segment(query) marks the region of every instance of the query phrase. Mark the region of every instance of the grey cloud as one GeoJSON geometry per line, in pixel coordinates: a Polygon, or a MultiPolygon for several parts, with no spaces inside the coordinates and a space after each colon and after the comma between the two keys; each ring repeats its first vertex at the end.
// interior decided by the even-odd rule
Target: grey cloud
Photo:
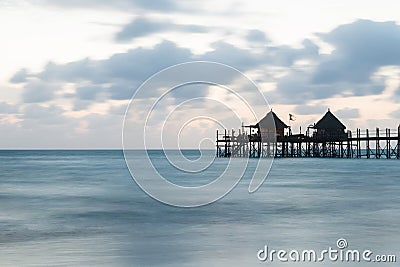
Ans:
{"type": "Polygon", "coordinates": [[[242,49],[235,46],[231,44],[223,42],[217,42],[212,45],[213,50],[203,55],[198,59],[200,59],[218,62],[226,64],[237,68],[242,71],[250,69],[255,67],[261,64],[263,55],[258,55],[253,52],[249,49],[242,49]]]}
{"type": "Polygon", "coordinates": [[[172,42],[165,41],[151,49],[136,48],[125,53],[115,54],[108,59],[102,60],[97,60],[85,59],[64,64],[58,64],[51,62],[48,63],[43,71],[37,74],[31,74],[31,76],[39,79],[44,82],[72,82],[77,83],[85,81],[89,81],[93,84],[99,84],[116,82],[121,81],[142,81],[158,71],[172,65],[190,60],[192,56],[190,50],[178,47],[172,42]]]}
{"type": "Polygon", "coordinates": [[[9,104],[5,102],[0,102],[0,114],[8,114],[17,113],[18,111],[18,107],[17,105],[9,104]]]}
{"type": "Polygon", "coordinates": [[[63,124],[67,118],[63,115],[64,111],[63,109],[57,106],[52,105],[48,107],[45,107],[38,104],[27,104],[23,109],[23,114],[21,117],[24,121],[23,125],[27,127],[31,127],[38,123],[42,125],[46,125],[63,124]]]}
{"type": "Polygon", "coordinates": [[[325,59],[319,66],[313,78],[314,83],[333,83],[337,82],[366,83],[370,82],[370,77],[379,67],[387,65],[400,65],[400,26],[393,22],[376,22],[368,20],[358,20],[356,22],[340,26],[329,33],[319,35],[323,40],[333,45],[335,49],[332,54],[325,59]]]}
{"type": "Polygon", "coordinates": [[[22,95],[23,101],[26,103],[34,103],[45,102],[53,99],[55,94],[55,86],[52,84],[36,81],[30,83],[25,86],[24,91],[22,95]]]}
{"type": "Polygon", "coordinates": [[[287,76],[280,78],[277,82],[276,99],[283,103],[297,103],[304,104],[311,100],[328,98],[337,95],[363,96],[368,95],[376,95],[382,93],[386,86],[382,83],[373,84],[375,83],[364,84],[350,83],[349,82],[317,84],[313,83],[312,78],[313,72],[304,70],[292,69],[287,76]]]}
{"type": "Polygon", "coordinates": [[[10,82],[15,83],[23,83],[27,81],[28,73],[29,72],[25,69],[23,69],[19,70],[17,73],[16,72],[10,80],[10,82]]]}
{"type": "Polygon", "coordinates": [[[346,109],[342,109],[335,112],[340,118],[346,119],[350,119],[359,118],[360,116],[359,110],[355,108],[344,108],[346,109]]]}
{"type": "MultiPolygon", "coordinates": [[[[74,96],[66,96],[88,101],[95,98],[99,95],[95,89],[84,89],[79,86],[83,82],[103,89],[103,93],[108,95],[109,99],[129,99],[134,93],[136,88],[152,75],[165,68],[180,63],[196,60],[204,60],[220,62],[234,67],[242,71],[254,70],[266,66],[276,66],[288,68],[289,74],[276,80],[267,71],[261,81],[277,82],[277,89],[273,92],[269,92],[268,99],[276,102],[302,104],[314,99],[321,99],[337,95],[350,95],[357,96],[378,94],[382,92],[385,86],[383,81],[377,82],[369,78],[376,68],[385,64],[396,64],[400,49],[395,50],[393,45],[387,45],[391,42],[398,43],[398,26],[393,22],[386,23],[366,21],[358,21],[351,24],[343,25],[321,37],[334,46],[336,50],[331,55],[320,55],[318,46],[308,39],[304,40],[301,48],[268,45],[262,50],[255,51],[250,49],[245,49],[220,41],[212,44],[213,50],[201,55],[195,55],[188,49],[179,47],[173,42],[165,41],[152,48],[136,48],[123,53],[115,54],[108,59],[100,60],[85,59],[64,64],[48,63],[42,72],[35,74],[22,70],[15,75],[21,78],[14,81],[23,80],[25,75],[32,79],[37,79],[48,86],[40,89],[29,82],[24,90],[24,101],[29,102],[39,102],[51,99],[53,94],[49,87],[57,83],[77,83],[78,89],[74,96]],[[312,62],[312,66],[305,68],[299,68],[293,64],[302,59],[312,62]],[[373,44],[365,44],[366,48],[359,49],[368,40],[373,44]],[[393,57],[389,58],[391,52],[393,57]]],[[[76,106],[84,107],[83,102],[76,106]]],[[[170,81],[175,77],[167,77],[170,81]]]]}
{"type": "Polygon", "coordinates": [[[76,93],[72,95],[73,100],[74,98],[74,103],[73,110],[76,111],[87,109],[90,105],[96,102],[102,102],[105,100],[106,96],[103,95],[108,92],[107,88],[104,87],[100,85],[85,85],[87,86],[83,86],[76,88],[76,93]]]}
{"type": "Polygon", "coordinates": [[[100,65],[102,61],[95,61],[88,58],[81,60],[64,64],[57,64],[53,62],[47,63],[44,70],[40,73],[35,76],[44,81],[48,81],[52,82],[55,81],[59,81],[78,82],[97,79],[101,79],[103,76],[102,69],[100,65]]]}
{"type": "MultiPolygon", "coordinates": [[[[93,100],[98,98],[99,93],[107,93],[111,99],[127,99],[131,98],[136,88],[146,79],[155,73],[166,67],[191,60],[193,54],[187,49],[178,47],[173,43],[166,41],[156,46],[152,49],[145,49],[141,48],[130,50],[125,53],[116,54],[105,60],[92,60],[88,58],[81,60],[64,64],[58,64],[51,62],[47,64],[42,72],[35,74],[29,74],[32,80],[23,88],[22,98],[25,103],[36,103],[48,101],[53,99],[57,91],[63,83],[75,83],[78,85],[75,93],[69,93],[63,96],[69,98],[76,98],[82,100],[93,100]],[[82,83],[91,84],[90,86],[78,86],[82,83]]],[[[75,108],[79,110],[89,105],[84,102],[77,102],[75,108]]],[[[24,74],[28,72],[24,70],[17,73],[24,74]]]]}
{"type": "Polygon", "coordinates": [[[400,122],[400,109],[396,110],[390,113],[390,116],[395,119],[398,119],[400,122]]]}
{"type": "Polygon", "coordinates": [[[93,105],[93,101],[83,100],[79,99],[75,99],[73,105],[73,111],[78,111],[87,109],[92,103],[93,105]]]}
{"type": "MultiPolygon", "coordinates": [[[[308,58],[313,58],[315,62],[315,66],[310,70],[293,70],[286,76],[278,80],[276,96],[275,97],[290,103],[305,103],[307,100],[325,98],[335,95],[350,95],[355,96],[374,95],[382,93],[385,87],[384,81],[374,81],[370,78],[376,70],[383,66],[400,64],[400,28],[395,22],[376,22],[365,20],[359,20],[353,23],[340,26],[328,33],[323,34],[319,34],[323,40],[333,45],[335,49],[331,54],[314,56],[308,53],[308,58]],[[289,95],[292,96],[288,99],[284,97],[289,95]]],[[[305,47],[309,47],[308,51],[312,51],[313,43],[304,43],[305,47]]],[[[290,51],[285,53],[287,61],[290,59],[290,51]]]]}
{"type": "Polygon", "coordinates": [[[165,41],[151,49],[144,49],[140,48],[128,51],[129,52],[114,55],[107,60],[101,62],[101,67],[104,71],[106,76],[114,79],[119,79],[139,81],[146,79],[151,75],[169,66],[188,61],[192,59],[192,54],[189,49],[177,47],[175,43],[165,41]]]}
{"type": "Polygon", "coordinates": [[[207,95],[209,89],[209,85],[207,84],[197,83],[199,84],[192,84],[184,86],[181,86],[171,91],[170,95],[174,98],[177,103],[180,103],[186,100],[203,97],[207,95]]]}
{"type": "Polygon", "coordinates": [[[110,108],[109,111],[110,114],[118,115],[120,116],[124,116],[127,108],[127,105],[124,104],[124,105],[115,106],[110,108]]]}
{"type": "Polygon", "coordinates": [[[396,96],[400,96],[400,87],[398,87],[395,91],[396,96]]]}
{"type": "Polygon", "coordinates": [[[114,100],[121,100],[130,99],[133,95],[136,89],[127,83],[123,84],[124,83],[117,83],[119,84],[115,84],[109,88],[108,89],[109,95],[110,93],[110,98],[114,100]]]}
{"type": "Polygon", "coordinates": [[[286,45],[282,46],[272,47],[270,46],[266,48],[266,52],[268,61],[269,62],[274,65],[281,66],[291,66],[295,61],[304,59],[313,60],[319,60],[320,56],[319,55],[319,47],[310,40],[306,39],[302,42],[303,48],[295,49],[291,47],[286,45]]]}
{"type": "Polygon", "coordinates": [[[177,31],[193,33],[204,33],[208,31],[208,27],[201,26],[197,25],[181,25],[173,23],[169,21],[161,21],[151,20],[144,17],[141,17],[134,20],[127,25],[125,25],[121,31],[117,33],[116,38],[117,41],[128,41],[132,39],[149,35],[156,33],[170,31],[177,31]]]}
{"type": "Polygon", "coordinates": [[[98,95],[99,94],[103,92],[105,90],[101,87],[99,86],[95,86],[91,85],[93,86],[88,86],[78,87],[76,90],[76,95],[80,98],[78,99],[87,100],[95,100],[98,95]]]}
{"type": "Polygon", "coordinates": [[[275,100],[282,103],[293,103],[306,104],[309,100],[326,98],[336,94],[340,91],[337,87],[333,87],[325,85],[313,85],[310,81],[310,72],[305,70],[292,69],[288,75],[281,78],[277,80],[277,87],[276,91],[272,94],[275,100]]]}
{"type": "Polygon", "coordinates": [[[220,62],[235,67],[242,71],[254,69],[262,65],[282,66],[289,67],[297,60],[306,58],[309,59],[317,58],[318,54],[318,47],[309,40],[305,40],[303,43],[303,48],[297,49],[287,46],[267,46],[261,53],[257,53],[250,49],[245,49],[239,48],[231,44],[224,42],[215,42],[212,46],[214,50],[207,53],[201,56],[201,59],[220,62]]]}
{"type": "Polygon", "coordinates": [[[270,42],[269,38],[268,38],[264,32],[256,29],[252,29],[254,30],[249,30],[246,36],[246,39],[250,42],[265,43],[265,44],[270,42]]]}
{"type": "MultiPolygon", "coordinates": [[[[97,97],[98,92],[97,88],[104,87],[105,84],[112,84],[103,91],[108,93],[111,99],[129,99],[133,94],[135,89],[150,76],[159,71],[165,68],[176,64],[194,60],[208,60],[226,63],[226,64],[239,67],[242,71],[254,68],[261,64],[260,56],[252,54],[252,52],[237,48],[232,45],[224,43],[218,43],[214,45],[215,50],[207,53],[202,56],[194,56],[189,49],[177,47],[173,42],[164,41],[151,49],[137,48],[124,53],[116,54],[105,60],[97,60],[85,59],[64,64],[58,64],[51,62],[47,64],[42,72],[35,74],[30,74],[30,77],[41,81],[40,85],[32,82],[26,85],[24,89],[24,102],[37,102],[46,101],[52,99],[54,92],[52,86],[56,86],[59,83],[90,83],[93,87],[82,86],[77,88],[75,95],[78,99],[86,100],[97,97]]],[[[71,98],[74,95],[68,94],[63,97],[71,98]]],[[[216,76],[221,75],[221,73],[212,73],[216,76]]],[[[229,79],[225,82],[235,77],[223,77],[229,79]]],[[[178,73],[182,76],[188,74],[178,73]]],[[[167,77],[170,80],[175,77],[167,77]]]]}

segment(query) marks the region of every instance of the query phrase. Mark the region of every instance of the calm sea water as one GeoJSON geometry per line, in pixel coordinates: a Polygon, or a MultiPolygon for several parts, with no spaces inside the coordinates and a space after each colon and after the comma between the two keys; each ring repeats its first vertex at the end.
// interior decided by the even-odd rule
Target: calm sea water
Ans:
{"type": "MultiPolygon", "coordinates": [[[[298,250],[310,249],[321,250],[336,246],[337,238],[346,238],[350,249],[371,250],[376,254],[397,254],[397,263],[367,264],[373,266],[396,266],[400,260],[400,160],[310,159],[278,159],[274,161],[270,175],[260,190],[250,195],[247,190],[249,178],[245,177],[233,191],[220,201],[200,208],[184,209],[161,204],[143,193],[130,177],[121,151],[0,151],[0,266],[288,266],[288,263],[272,262],[260,262],[257,258],[257,251],[268,245],[271,249],[298,250]]],[[[189,185],[208,181],[208,176],[192,180],[176,179],[189,185]]],[[[324,262],[329,266],[359,266],[361,264],[324,262]]],[[[296,266],[317,266],[323,263],[295,263],[296,266]]],[[[161,164],[163,156],[155,157],[156,164],[161,164]]],[[[187,156],[197,158],[196,151],[189,152],[187,156]]],[[[226,159],[217,159],[223,167],[226,159]]]]}

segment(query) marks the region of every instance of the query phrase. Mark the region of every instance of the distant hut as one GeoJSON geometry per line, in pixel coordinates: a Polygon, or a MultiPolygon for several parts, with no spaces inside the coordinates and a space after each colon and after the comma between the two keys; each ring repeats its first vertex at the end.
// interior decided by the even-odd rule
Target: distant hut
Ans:
{"type": "Polygon", "coordinates": [[[256,124],[258,131],[262,138],[269,137],[273,137],[284,136],[284,132],[286,128],[290,128],[271,110],[269,113],[267,113],[265,117],[261,119],[259,123],[256,124]]]}
{"type": "Polygon", "coordinates": [[[315,124],[313,128],[316,129],[315,136],[321,138],[342,138],[346,137],[346,133],[345,132],[346,126],[328,109],[327,113],[315,124]]]}

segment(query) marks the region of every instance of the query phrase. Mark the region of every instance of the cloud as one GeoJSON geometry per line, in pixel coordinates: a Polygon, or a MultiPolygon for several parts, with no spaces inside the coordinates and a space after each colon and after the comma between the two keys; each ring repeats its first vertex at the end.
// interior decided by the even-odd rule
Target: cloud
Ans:
{"type": "Polygon", "coordinates": [[[75,94],[63,95],[69,98],[73,96],[85,100],[94,99],[101,92],[110,92],[112,99],[127,99],[131,97],[134,91],[145,79],[164,68],[180,63],[192,60],[192,53],[187,49],[178,47],[172,42],[165,41],[151,49],[138,48],[122,53],[112,55],[110,58],[103,60],[93,60],[88,58],[64,64],[57,64],[53,62],[49,62],[41,72],[28,74],[27,70],[17,72],[21,80],[32,79],[25,85],[23,95],[23,101],[28,103],[37,102],[43,102],[53,99],[56,88],[60,88],[59,84],[74,83],[78,85],[75,94]],[[89,82],[90,86],[78,86],[81,84],[88,84],[89,82]],[[108,89],[104,89],[105,85],[109,85],[108,89]]]}
{"type": "MultiPolygon", "coordinates": [[[[30,142],[39,146],[46,143],[42,136],[51,136],[55,143],[70,138],[66,133],[71,130],[79,133],[82,138],[70,142],[77,147],[87,147],[89,143],[98,147],[103,142],[109,146],[119,146],[120,128],[127,101],[114,101],[130,99],[138,87],[150,76],[167,67],[184,62],[196,60],[206,60],[224,63],[247,73],[256,72],[259,82],[276,83],[276,89],[267,92],[268,101],[272,104],[295,104],[294,113],[300,115],[323,114],[327,107],[318,104],[308,105],[312,100],[327,99],[331,97],[376,95],[382,93],[385,87],[385,79],[372,79],[373,74],[380,68],[387,65],[400,65],[400,55],[399,26],[392,22],[375,22],[363,20],[340,26],[330,32],[318,35],[335,49],[331,54],[320,54],[318,46],[310,40],[306,39],[299,48],[273,45],[262,31],[252,30],[245,35],[248,41],[267,44],[258,49],[248,49],[222,41],[217,41],[210,46],[212,50],[199,55],[171,41],[164,41],[151,48],[135,48],[122,53],[116,53],[105,59],[98,60],[87,58],[63,64],[52,62],[48,62],[43,69],[35,73],[26,69],[22,69],[15,73],[10,80],[18,90],[22,87],[22,102],[17,107],[7,103],[0,103],[0,113],[19,113],[15,117],[19,128],[13,130],[22,137],[31,131],[35,133],[30,142]],[[102,101],[102,107],[108,114],[90,114],[90,105],[102,101]],[[71,111],[88,110],[88,112],[78,112],[80,119],[68,117],[71,111]],[[72,110],[66,110],[68,106],[54,104],[65,100],[73,105],[72,110]],[[274,75],[277,68],[285,74],[274,75]],[[111,142],[109,136],[114,136],[111,142]]],[[[149,34],[168,31],[195,32],[207,31],[207,28],[189,28],[196,26],[152,21],[142,17],[125,26],[117,38],[124,41],[149,34]]],[[[192,85],[173,92],[169,95],[174,101],[166,101],[161,107],[161,112],[167,112],[171,104],[193,97],[201,97],[214,92],[215,88],[198,85],[192,85]]],[[[161,79],[155,87],[168,80],[171,84],[182,77],[189,79],[194,75],[211,75],[233,85],[240,87],[241,83],[223,72],[194,69],[183,71],[161,79]]],[[[334,112],[340,118],[351,119],[360,117],[360,110],[350,107],[334,112]]],[[[147,90],[141,96],[141,101],[151,101],[157,91],[147,90]]],[[[241,93],[246,94],[246,86],[242,86],[241,93]]],[[[391,114],[395,119],[399,115],[398,111],[391,114]]],[[[13,137],[11,127],[6,134],[13,137]]]]}
{"type": "Polygon", "coordinates": [[[120,82],[120,83],[113,84],[110,88],[107,89],[108,93],[109,93],[110,99],[115,100],[123,100],[130,99],[133,95],[135,91],[136,87],[132,86],[133,85],[127,82],[125,83],[120,82]]]}
{"type": "Polygon", "coordinates": [[[278,66],[284,66],[289,67],[293,65],[296,61],[301,60],[307,60],[312,61],[319,60],[320,57],[319,52],[319,47],[310,40],[306,38],[302,43],[303,47],[298,49],[286,45],[282,46],[277,46],[275,47],[269,46],[265,48],[268,62],[270,64],[278,66]]]}
{"type": "Polygon", "coordinates": [[[305,70],[301,69],[291,69],[287,75],[281,78],[277,79],[277,89],[273,92],[271,92],[271,96],[279,103],[294,104],[299,104],[306,105],[310,100],[327,98],[338,94],[341,90],[340,86],[320,85],[316,85],[311,82],[312,71],[305,70]]]}
{"type": "MultiPolygon", "coordinates": [[[[76,93],[63,94],[67,98],[76,98],[83,101],[90,100],[98,100],[99,95],[107,94],[110,99],[122,100],[131,98],[136,88],[153,74],[167,67],[180,63],[196,60],[207,60],[221,62],[237,68],[242,71],[257,69],[260,65],[275,64],[283,64],[290,65],[295,60],[316,53],[311,45],[301,49],[291,49],[287,47],[271,47],[262,53],[257,53],[249,49],[242,49],[228,43],[218,42],[213,44],[213,50],[202,55],[196,55],[186,48],[179,47],[173,42],[165,41],[152,48],[136,48],[123,53],[115,54],[105,60],[93,60],[88,58],[63,64],[49,62],[41,72],[33,73],[23,70],[17,72],[18,81],[14,79],[10,82],[29,81],[24,87],[23,98],[24,102],[28,103],[49,101],[55,97],[55,93],[66,84],[76,84],[76,93]],[[274,62],[274,55],[280,59],[274,62]],[[288,58],[284,57],[286,52],[288,58]]],[[[223,73],[208,73],[220,78],[224,78],[227,83],[235,77],[228,77],[223,73]]],[[[78,109],[87,106],[85,102],[81,102],[76,104],[78,109]]],[[[177,77],[167,77],[171,81],[177,77]]],[[[189,73],[183,74],[178,75],[194,75],[189,73]]],[[[195,70],[198,75],[200,70],[195,70]]]]}
{"type": "Polygon", "coordinates": [[[256,29],[252,29],[254,30],[249,30],[246,36],[246,39],[251,43],[255,42],[259,43],[263,43],[265,44],[270,42],[270,41],[264,32],[256,29]]]}
{"type": "Polygon", "coordinates": [[[353,108],[344,108],[346,109],[341,109],[335,112],[336,113],[338,117],[345,119],[352,119],[359,118],[360,116],[359,109],[353,108]]]}
{"type": "Polygon", "coordinates": [[[247,70],[258,66],[263,62],[262,58],[266,55],[262,54],[260,55],[253,52],[252,50],[239,48],[231,44],[225,42],[219,41],[221,42],[216,42],[212,44],[213,50],[204,54],[205,55],[198,56],[199,60],[206,60],[218,62],[232,66],[241,70],[247,70]]]}
{"type": "Polygon", "coordinates": [[[23,125],[27,126],[27,125],[31,126],[37,123],[44,125],[64,124],[67,119],[63,114],[66,111],[57,106],[53,105],[46,107],[39,104],[34,103],[34,104],[25,105],[23,109],[23,115],[20,117],[26,122],[30,122],[23,125]]]}
{"type": "Polygon", "coordinates": [[[381,93],[385,90],[385,84],[382,82],[375,83],[371,81],[370,84],[343,82],[319,84],[315,84],[312,79],[313,75],[313,71],[298,69],[292,69],[287,75],[281,78],[277,79],[277,89],[272,94],[277,101],[282,103],[301,104],[307,104],[309,101],[319,99],[324,99],[335,96],[356,96],[377,95],[381,93]]]}
{"type": "Polygon", "coordinates": [[[171,31],[177,32],[200,33],[204,33],[210,30],[208,27],[196,25],[182,25],[173,23],[169,21],[151,20],[144,17],[139,17],[134,20],[130,23],[124,26],[121,31],[117,33],[116,38],[117,41],[128,41],[135,38],[146,36],[156,33],[171,31]]]}
{"type": "Polygon", "coordinates": [[[335,47],[333,53],[325,58],[318,67],[313,77],[313,82],[319,84],[342,82],[359,83],[369,83],[371,75],[381,66],[396,65],[400,65],[400,26],[393,22],[376,22],[368,20],[359,20],[353,23],[342,25],[338,27],[329,33],[319,35],[322,39],[335,47]]]}
{"type": "Polygon", "coordinates": [[[27,70],[24,68],[15,73],[11,79],[10,80],[11,83],[23,83],[27,81],[27,77],[29,76],[27,70]]]}
{"type": "Polygon", "coordinates": [[[17,113],[18,111],[18,106],[16,105],[11,104],[4,102],[0,102],[0,114],[8,114],[17,113]]]}
{"type": "Polygon", "coordinates": [[[11,124],[3,123],[0,133],[0,147],[5,148],[30,148],[34,149],[43,148],[113,148],[120,147],[121,141],[120,137],[122,120],[121,115],[109,114],[104,115],[92,114],[79,118],[73,118],[66,115],[66,110],[57,105],[46,105],[34,103],[32,104],[23,104],[18,115],[19,122],[11,124]]]}
{"type": "MultiPolygon", "coordinates": [[[[167,67],[180,63],[195,60],[206,60],[220,62],[234,67],[244,72],[260,69],[266,66],[287,67],[287,73],[284,77],[273,78],[267,71],[259,80],[263,81],[275,82],[277,89],[269,94],[270,100],[280,103],[306,104],[310,100],[327,98],[340,95],[359,96],[381,94],[385,87],[384,81],[371,80],[371,77],[376,70],[385,64],[400,64],[400,50],[396,49],[400,44],[400,31],[398,25],[392,22],[376,22],[360,20],[353,23],[340,26],[328,33],[320,34],[322,39],[332,45],[335,49],[332,54],[326,55],[319,54],[319,46],[306,38],[300,48],[268,45],[261,50],[244,49],[225,42],[219,41],[212,44],[212,50],[201,55],[196,55],[190,50],[179,46],[175,43],[168,41],[164,41],[152,48],[137,48],[113,55],[107,59],[102,60],[84,59],[64,64],[49,62],[41,72],[35,74],[23,69],[15,74],[11,82],[18,83],[31,79],[40,81],[43,86],[39,86],[30,80],[24,89],[23,98],[25,102],[41,102],[51,100],[54,96],[54,88],[59,88],[58,83],[73,83],[77,84],[77,91],[72,96],[84,102],[77,103],[77,107],[83,108],[88,105],[83,101],[96,100],[100,92],[107,95],[109,99],[120,100],[129,99],[137,87],[153,74],[167,67]],[[294,64],[303,60],[308,63],[304,67],[299,67],[294,64]],[[92,87],[86,89],[87,83],[92,87]]],[[[174,28],[173,24],[165,25],[159,22],[154,22],[141,18],[129,25],[143,25],[132,31],[127,30],[125,38],[139,36],[145,33],[147,28],[149,32],[174,28]]],[[[254,29],[248,33],[252,38],[263,39],[263,33],[254,29]]]]}
{"type": "Polygon", "coordinates": [[[318,114],[322,114],[327,111],[327,107],[322,105],[299,105],[295,107],[294,112],[295,114],[302,115],[309,115],[318,114]]]}
{"type": "Polygon", "coordinates": [[[103,96],[107,89],[102,86],[98,85],[87,85],[85,86],[81,86],[76,88],[75,94],[73,94],[67,95],[67,98],[72,98],[74,103],[73,110],[75,111],[84,110],[88,108],[91,104],[101,102],[105,102],[103,101],[107,98],[103,96]]]}
{"type": "Polygon", "coordinates": [[[400,120],[400,109],[399,109],[397,110],[396,110],[392,112],[388,115],[391,115],[389,116],[395,119],[400,120]]]}
{"type": "Polygon", "coordinates": [[[138,48],[127,52],[113,55],[109,59],[100,61],[92,61],[93,65],[82,69],[87,72],[86,80],[101,82],[114,82],[119,80],[138,81],[142,81],[163,68],[190,60],[192,55],[188,49],[178,47],[176,44],[168,41],[165,41],[151,49],[138,48]]]}
{"type": "Polygon", "coordinates": [[[95,100],[99,94],[103,92],[104,90],[104,88],[97,86],[89,85],[91,86],[86,86],[78,87],[76,90],[76,95],[80,98],[78,99],[87,100],[95,100]]]}
{"type": "MultiPolygon", "coordinates": [[[[293,69],[285,76],[277,80],[277,90],[275,98],[287,103],[307,103],[309,100],[327,98],[335,95],[350,96],[361,96],[382,94],[386,86],[384,80],[374,80],[373,75],[379,68],[390,65],[400,65],[400,26],[393,22],[377,22],[366,20],[359,20],[352,23],[340,26],[328,33],[318,34],[323,40],[334,47],[334,51],[328,55],[316,55],[308,54],[308,58],[313,60],[313,67],[306,69],[293,69]],[[287,99],[288,95],[292,96],[287,99]]],[[[284,53],[286,60],[290,60],[290,53],[294,52],[290,50],[284,53]]],[[[311,50],[313,43],[303,45],[311,50]]],[[[297,58],[299,53],[294,54],[297,58]]],[[[307,59],[307,52],[304,57],[307,59]]]]}
{"type": "Polygon", "coordinates": [[[63,82],[67,81],[70,82],[80,82],[89,80],[100,79],[103,75],[102,70],[100,64],[99,66],[100,61],[95,61],[88,58],[81,60],[64,64],[57,64],[53,62],[47,63],[43,71],[33,76],[43,81],[52,82],[58,81],[63,82]]]}
{"type": "Polygon", "coordinates": [[[34,103],[45,102],[54,99],[56,88],[53,84],[47,83],[40,81],[35,81],[28,83],[24,88],[24,90],[22,96],[24,103],[34,103]]]}

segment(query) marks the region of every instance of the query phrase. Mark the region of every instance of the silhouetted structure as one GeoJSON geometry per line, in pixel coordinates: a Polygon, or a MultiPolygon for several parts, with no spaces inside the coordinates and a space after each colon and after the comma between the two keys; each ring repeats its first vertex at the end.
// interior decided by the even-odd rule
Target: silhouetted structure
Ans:
{"type": "Polygon", "coordinates": [[[347,135],[346,135],[345,131],[346,127],[336,116],[332,114],[332,112],[328,109],[327,113],[315,124],[312,128],[316,129],[314,136],[319,139],[345,139],[347,135]]]}
{"type": "Polygon", "coordinates": [[[225,129],[223,134],[217,133],[216,145],[218,157],[320,157],[343,158],[385,158],[389,159],[393,158],[400,159],[400,126],[396,129],[386,129],[383,131],[376,127],[373,135],[368,129],[364,131],[357,129],[354,137],[351,131],[346,131],[346,126],[329,110],[316,124],[308,126],[306,134],[292,134],[290,127],[287,125],[271,110],[268,114],[255,125],[242,126],[237,135],[234,130],[229,131],[225,129]],[[249,132],[245,131],[245,127],[249,129],[249,132]]]}
{"type": "Polygon", "coordinates": [[[261,137],[265,137],[269,138],[271,134],[275,133],[277,137],[278,136],[284,136],[285,129],[289,128],[272,110],[271,111],[267,113],[265,117],[260,120],[256,125],[260,133],[261,137]]]}

